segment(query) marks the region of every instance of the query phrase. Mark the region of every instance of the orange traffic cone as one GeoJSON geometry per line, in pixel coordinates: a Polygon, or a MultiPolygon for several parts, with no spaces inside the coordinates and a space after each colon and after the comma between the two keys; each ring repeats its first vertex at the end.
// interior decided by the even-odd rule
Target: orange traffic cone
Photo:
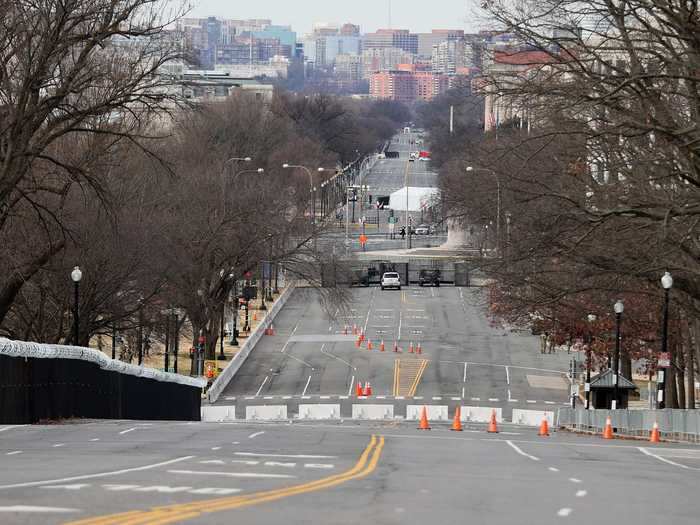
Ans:
{"type": "Polygon", "coordinates": [[[361,345],[361,339],[358,335],[358,337],[355,343],[355,346],[359,348],[361,345]]]}
{"type": "Polygon", "coordinates": [[[362,397],[363,395],[363,391],[361,383],[358,381],[356,384],[356,396],[358,397],[362,397]]]}
{"type": "Polygon", "coordinates": [[[431,428],[429,425],[427,417],[427,410],[425,406],[423,406],[419,423],[419,425],[418,429],[423,430],[430,430],[431,428]]]}
{"type": "Polygon", "coordinates": [[[416,354],[422,354],[422,350],[421,345],[422,344],[418,343],[416,349],[416,354]]]}
{"type": "Polygon", "coordinates": [[[610,417],[607,417],[605,427],[603,433],[603,439],[612,439],[614,438],[612,425],[610,417]]]}
{"type": "Polygon", "coordinates": [[[545,415],[541,423],[538,434],[540,436],[545,437],[549,436],[549,430],[548,421],[546,415],[545,415]]]}
{"type": "Polygon", "coordinates": [[[269,335],[273,336],[275,335],[274,324],[271,323],[270,327],[269,329],[270,333],[269,335]]]}
{"type": "Polygon", "coordinates": [[[372,350],[373,349],[373,345],[371,340],[369,340],[368,343],[368,350],[372,350]]]}
{"type": "Polygon", "coordinates": [[[360,340],[362,343],[365,339],[365,335],[364,331],[361,330],[360,333],[360,340]]]}
{"type": "Polygon", "coordinates": [[[366,382],[363,391],[363,395],[364,397],[368,397],[370,394],[369,386],[369,382],[366,382]]]}
{"type": "Polygon", "coordinates": [[[385,344],[383,340],[382,340],[380,344],[380,351],[383,352],[385,351],[385,344]]]}
{"type": "Polygon", "coordinates": [[[409,353],[414,353],[413,343],[411,341],[409,344],[409,353]]]}
{"type": "Polygon", "coordinates": [[[257,314],[254,310],[252,318],[253,321],[257,321],[257,314]]]}
{"type": "Polygon", "coordinates": [[[395,341],[394,345],[393,350],[394,353],[398,353],[399,351],[398,347],[398,343],[395,341]]]}
{"type": "Polygon", "coordinates": [[[461,410],[460,406],[457,406],[455,410],[454,418],[453,423],[451,429],[453,431],[463,431],[463,430],[461,422],[461,410]]]}
{"type": "Polygon", "coordinates": [[[489,433],[498,433],[497,421],[496,420],[496,412],[497,411],[493,410],[487,431],[489,433]]]}
{"type": "Polygon", "coordinates": [[[372,388],[370,383],[368,381],[365,386],[365,395],[369,397],[370,396],[372,396],[372,388]]]}
{"type": "Polygon", "coordinates": [[[652,430],[650,436],[649,442],[652,443],[659,443],[660,441],[660,434],[657,422],[654,422],[652,430]]]}

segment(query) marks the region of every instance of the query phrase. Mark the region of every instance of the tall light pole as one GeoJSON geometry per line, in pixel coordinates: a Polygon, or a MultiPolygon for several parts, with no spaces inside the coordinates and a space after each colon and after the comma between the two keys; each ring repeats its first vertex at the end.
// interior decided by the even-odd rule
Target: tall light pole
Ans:
{"type": "MultiPolygon", "coordinates": [[[[494,170],[487,168],[478,168],[479,171],[485,171],[491,173],[496,181],[497,187],[497,210],[496,233],[496,251],[498,256],[502,255],[501,254],[500,244],[501,216],[501,186],[500,179],[498,175],[494,170]]],[[[471,172],[476,171],[472,166],[468,166],[466,169],[467,172],[471,172]]]]}
{"type": "MultiPolygon", "coordinates": [[[[225,161],[223,165],[221,173],[222,195],[222,213],[226,216],[226,199],[227,179],[225,176],[226,168],[230,163],[241,162],[245,162],[247,163],[252,161],[252,157],[232,157],[225,161]]],[[[241,174],[234,174],[234,178],[241,174]]]]}
{"type": "Polygon", "coordinates": [[[591,392],[590,385],[591,379],[592,357],[592,345],[593,339],[592,324],[596,321],[597,317],[593,314],[589,314],[587,317],[588,323],[588,345],[586,355],[587,362],[586,379],[585,389],[586,399],[586,410],[590,409],[590,402],[591,392]]]}
{"type": "MultiPolygon", "coordinates": [[[[309,178],[309,182],[312,201],[312,225],[316,226],[315,225],[315,190],[312,172],[308,167],[301,165],[294,165],[286,163],[281,167],[284,169],[300,169],[304,170],[307,174],[309,178]]],[[[323,172],[325,168],[318,168],[317,172],[323,172]]]]}
{"type": "Polygon", "coordinates": [[[70,275],[74,285],[74,299],[73,322],[73,346],[79,346],[79,284],[82,278],[82,272],[78,266],[75,266],[70,275]]]}
{"type": "Polygon", "coordinates": [[[613,362],[613,376],[614,386],[613,399],[611,405],[611,409],[613,410],[617,409],[619,394],[619,374],[620,362],[621,340],[621,319],[624,308],[624,303],[619,299],[614,305],[614,310],[616,318],[616,331],[615,352],[613,362]]]}
{"type": "MultiPolygon", "coordinates": [[[[669,272],[665,272],[661,279],[661,283],[664,290],[664,298],[663,321],[662,330],[661,353],[666,355],[668,351],[668,331],[669,313],[670,291],[673,285],[673,278],[669,272]]],[[[666,375],[665,371],[657,371],[657,409],[664,409],[666,405],[665,392],[666,375]]]]}

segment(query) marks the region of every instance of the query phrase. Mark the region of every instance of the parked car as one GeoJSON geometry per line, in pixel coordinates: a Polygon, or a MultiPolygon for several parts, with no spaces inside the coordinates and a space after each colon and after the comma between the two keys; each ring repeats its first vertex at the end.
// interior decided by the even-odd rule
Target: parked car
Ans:
{"type": "Polygon", "coordinates": [[[401,289],[401,285],[400,278],[399,274],[395,272],[385,272],[381,279],[380,285],[382,290],[384,290],[387,288],[395,288],[399,290],[401,289]]]}
{"type": "Polygon", "coordinates": [[[422,269],[419,273],[419,286],[423,286],[427,284],[438,287],[440,286],[440,269],[434,269],[430,270],[426,269],[422,269]]]}
{"type": "Polygon", "coordinates": [[[430,231],[430,227],[426,224],[422,224],[415,228],[415,234],[418,235],[429,235],[430,231]]]}

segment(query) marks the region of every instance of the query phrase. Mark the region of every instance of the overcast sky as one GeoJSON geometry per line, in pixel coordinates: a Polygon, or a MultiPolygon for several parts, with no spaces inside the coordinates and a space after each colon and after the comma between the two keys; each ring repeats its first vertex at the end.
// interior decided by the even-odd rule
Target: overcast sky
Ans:
{"type": "MultiPolygon", "coordinates": [[[[340,24],[348,22],[360,25],[363,32],[372,32],[379,28],[387,28],[389,19],[389,0],[193,0],[194,9],[191,15],[196,17],[215,16],[221,18],[258,18],[271,19],[275,25],[292,25],[294,30],[301,35],[308,33],[314,23],[321,22],[340,24]]],[[[392,0],[392,27],[412,30],[414,32],[428,32],[432,29],[474,29],[475,25],[469,22],[473,11],[474,0],[392,0]]]]}

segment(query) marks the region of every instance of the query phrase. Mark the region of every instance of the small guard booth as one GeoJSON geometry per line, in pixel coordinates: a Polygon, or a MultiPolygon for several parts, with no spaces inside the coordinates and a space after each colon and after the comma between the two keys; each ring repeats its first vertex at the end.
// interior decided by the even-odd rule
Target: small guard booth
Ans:
{"type": "MultiPolygon", "coordinates": [[[[614,395],[614,375],[611,368],[601,373],[591,379],[590,387],[591,391],[591,408],[598,409],[610,409],[614,395]]],[[[617,409],[624,409],[628,408],[628,401],[630,393],[637,390],[636,385],[621,374],[618,378],[618,399],[616,405],[617,409]]]]}

